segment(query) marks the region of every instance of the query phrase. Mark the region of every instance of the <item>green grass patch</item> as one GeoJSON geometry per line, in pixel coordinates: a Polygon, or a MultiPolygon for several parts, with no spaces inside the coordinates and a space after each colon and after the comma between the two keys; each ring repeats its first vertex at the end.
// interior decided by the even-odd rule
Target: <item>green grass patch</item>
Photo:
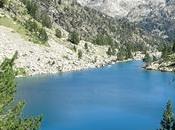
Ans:
{"type": "Polygon", "coordinates": [[[22,37],[23,38],[34,43],[38,44],[47,45],[47,41],[40,40],[37,35],[36,37],[36,34],[38,33],[34,33],[27,29],[25,25],[23,25],[18,22],[13,20],[13,19],[5,17],[0,17],[0,25],[3,26],[11,28],[16,32],[20,34],[22,37]]]}
{"type": "Polygon", "coordinates": [[[0,17],[0,25],[11,28],[15,31],[20,34],[24,37],[27,38],[28,33],[29,33],[25,28],[25,27],[20,24],[19,23],[14,21],[10,18],[4,17],[0,17]]]}
{"type": "Polygon", "coordinates": [[[16,75],[25,76],[27,75],[26,70],[23,68],[17,68],[16,71],[16,75]]]}

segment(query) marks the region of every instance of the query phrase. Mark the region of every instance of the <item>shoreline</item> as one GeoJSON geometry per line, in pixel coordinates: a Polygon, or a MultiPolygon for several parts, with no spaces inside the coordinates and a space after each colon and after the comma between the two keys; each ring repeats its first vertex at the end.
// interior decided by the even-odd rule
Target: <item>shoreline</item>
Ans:
{"type": "Polygon", "coordinates": [[[103,64],[99,65],[101,64],[95,66],[83,68],[80,68],[80,67],[76,69],[72,70],[59,71],[55,72],[41,73],[36,73],[28,75],[29,74],[25,75],[17,75],[16,78],[31,77],[37,76],[48,75],[54,75],[62,73],[69,73],[83,71],[94,69],[96,69],[106,67],[112,65],[118,64],[119,63],[123,63],[131,61],[143,60],[141,59],[136,59],[132,58],[134,59],[121,60],[121,61],[118,60],[114,62],[115,61],[112,61],[108,63],[103,64]]]}
{"type": "MultiPolygon", "coordinates": [[[[65,39],[58,39],[52,36],[53,37],[49,37],[48,46],[44,46],[39,44],[35,44],[22,38],[19,33],[14,32],[14,30],[6,27],[0,26],[0,37],[1,35],[0,44],[0,61],[2,62],[6,57],[9,58],[13,56],[16,51],[18,52],[18,56],[16,60],[15,61],[15,67],[17,70],[20,69],[26,72],[26,73],[27,74],[23,76],[30,76],[48,74],[55,74],[61,72],[70,72],[84,70],[94,68],[98,68],[112,64],[115,64],[121,62],[125,62],[131,60],[140,60],[144,58],[144,54],[138,51],[133,53],[133,59],[131,59],[119,61],[117,56],[109,56],[107,53],[109,46],[103,46],[95,45],[89,42],[84,41],[80,41],[79,45],[75,45],[71,43],[65,39]],[[79,53],[81,50],[81,57],[79,57],[79,53]],[[88,49],[84,46],[87,45],[88,49]]],[[[25,74],[25,73],[19,73],[18,77],[22,77],[21,76],[20,74],[25,74]]],[[[116,51],[118,51],[117,48],[116,51]]]]}
{"type": "Polygon", "coordinates": [[[170,66],[165,63],[161,64],[154,62],[150,64],[150,65],[142,67],[145,68],[143,69],[156,71],[165,72],[173,72],[171,73],[175,72],[175,68],[171,67],[168,67],[170,66]]]}

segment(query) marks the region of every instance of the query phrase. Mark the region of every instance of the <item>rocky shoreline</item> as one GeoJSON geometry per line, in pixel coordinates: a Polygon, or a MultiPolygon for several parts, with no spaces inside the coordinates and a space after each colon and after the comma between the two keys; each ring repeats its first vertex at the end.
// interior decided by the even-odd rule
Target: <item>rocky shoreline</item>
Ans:
{"type": "MultiPolygon", "coordinates": [[[[49,43],[48,41],[48,46],[45,46],[37,44],[24,40],[19,34],[15,32],[11,29],[3,26],[0,26],[0,61],[4,61],[2,60],[7,57],[9,58],[12,57],[16,50],[17,52],[18,50],[18,57],[15,63],[16,68],[21,68],[25,69],[27,77],[28,76],[47,74],[52,74],[62,72],[66,72],[82,70],[93,68],[97,68],[105,66],[110,64],[114,64],[118,62],[122,62],[117,60],[117,56],[110,56],[106,54],[107,51],[109,47],[107,46],[100,46],[94,45],[91,43],[83,41],[81,41],[79,45],[73,45],[63,38],[64,39],[57,39],[54,37],[50,38],[49,43]],[[82,55],[81,59],[80,57],[79,59],[78,53],[81,49],[82,55]],[[85,44],[89,45],[88,46],[88,51],[86,47],[85,49],[85,44]]],[[[134,59],[138,60],[143,58],[143,54],[139,52],[134,55],[136,55],[134,59]]],[[[133,59],[127,59],[129,60],[124,60],[126,61],[131,60],[133,59]]]]}
{"type": "Polygon", "coordinates": [[[151,53],[150,51],[150,54],[153,58],[153,56],[158,58],[158,60],[150,63],[145,63],[145,66],[143,68],[147,70],[152,70],[164,72],[175,72],[175,62],[174,64],[173,60],[168,60],[170,61],[166,60],[163,60],[161,57],[162,53],[161,55],[161,52],[151,53]]]}
{"type": "Polygon", "coordinates": [[[155,63],[151,63],[150,65],[144,67],[145,69],[150,70],[154,70],[164,72],[175,72],[175,67],[173,67],[169,64],[171,63],[163,63],[153,62],[155,63]]]}

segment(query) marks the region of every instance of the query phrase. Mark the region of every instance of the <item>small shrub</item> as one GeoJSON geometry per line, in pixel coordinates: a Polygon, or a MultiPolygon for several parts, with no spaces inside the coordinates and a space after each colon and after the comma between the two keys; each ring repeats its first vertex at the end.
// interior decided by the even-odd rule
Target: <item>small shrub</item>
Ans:
{"type": "Polygon", "coordinates": [[[115,49],[114,49],[110,47],[109,47],[107,52],[106,52],[109,56],[114,55],[115,55],[116,52],[115,49]]]}
{"type": "Polygon", "coordinates": [[[130,48],[129,44],[126,48],[126,59],[133,58],[131,46],[130,48]]]}
{"type": "Polygon", "coordinates": [[[122,60],[126,59],[126,50],[124,48],[121,48],[118,50],[117,57],[118,60],[122,60]]]}
{"type": "Polygon", "coordinates": [[[149,64],[153,61],[152,60],[151,56],[147,53],[146,53],[144,58],[143,60],[146,64],[147,65],[151,65],[149,64]]]}
{"type": "Polygon", "coordinates": [[[48,41],[48,36],[44,28],[40,28],[39,31],[39,35],[38,36],[40,40],[44,42],[48,41]]]}
{"type": "Polygon", "coordinates": [[[73,47],[74,52],[78,51],[77,50],[76,46],[73,47]]]}
{"type": "Polygon", "coordinates": [[[164,46],[161,51],[162,53],[162,57],[164,60],[168,60],[167,59],[170,54],[172,54],[173,49],[174,48],[169,45],[164,45],[164,46]]]}
{"type": "Polygon", "coordinates": [[[160,59],[155,56],[153,56],[153,62],[158,61],[156,60],[160,59]]]}
{"type": "Polygon", "coordinates": [[[41,21],[42,25],[48,28],[51,28],[52,27],[52,23],[51,18],[47,15],[49,14],[45,13],[41,16],[41,21]]]}
{"type": "Polygon", "coordinates": [[[62,5],[60,4],[62,4],[62,0],[58,0],[58,4],[62,5]]]}
{"type": "Polygon", "coordinates": [[[83,54],[82,55],[82,51],[80,50],[78,50],[78,58],[81,59],[83,54]]]}
{"type": "Polygon", "coordinates": [[[107,53],[107,54],[111,56],[112,55],[112,51],[111,47],[109,47],[107,53]]]}
{"type": "Polygon", "coordinates": [[[58,29],[56,29],[55,32],[56,37],[61,38],[62,36],[62,32],[58,29]]]}
{"type": "Polygon", "coordinates": [[[73,43],[74,44],[78,45],[80,41],[79,34],[77,32],[73,31],[73,32],[69,34],[69,41],[73,43]]]}
{"type": "Polygon", "coordinates": [[[7,4],[7,0],[0,0],[0,8],[2,8],[6,5],[4,4],[7,4]]]}
{"type": "Polygon", "coordinates": [[[84,46],[87,51],[88,49],[88,44],[86,42],[84,46]]]}
{"type": "Polygon", "coordinates": [[[27,30],[29,30],[37,39],[38,40],[41,42],[45,42],[44,43],[48,41],[48,36],[44,28],[39,25],[38,24],[36,21],[35,21],[30,20],[26,21],[25,25],[27,30]]]}
{"type": "Polygon", "coordinates": [[[175,43],[173,43],[172,50],[173,53],[175,53],[175,43]]]}
{"type": "Polygon", "coordinates": [[[16,75],[21,75],[25,76],[27,74],[24,68],[17,68],[16,73],[16,75]]]}
{"type": "Polygon", "coordinates": [[[38,27],[39,29],[37,22],[31,20],[27,20],[29,21],[26,21],[25,25],[26,29],[27,29],[31,32],[35,32],[38,31],[38,27]]]}

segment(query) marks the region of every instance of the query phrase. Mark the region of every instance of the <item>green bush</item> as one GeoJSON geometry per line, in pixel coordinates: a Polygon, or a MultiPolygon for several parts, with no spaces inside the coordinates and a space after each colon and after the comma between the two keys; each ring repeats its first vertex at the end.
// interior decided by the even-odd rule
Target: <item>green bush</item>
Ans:
{"type": "Polygon", "coordinates": [[[123,60],[133,58],[131,46],[130,48],[130,45],[124,46],[126,45],[122,46],[121,46],[118,51],[117,56],[118,60],[123,60]]]}
{"type": "Polygon", "coordinates": [[[127,45],[126,50],[126,59],[133,58],[131,46],[129,45],[127,45]]]}
{"type": "Polygon", "coordinates": [[[34,32],[38,31],[38,27],[39,29],[37,22],[31,20],[27,20],[25,23],[25,24],[26,30],[27,28],[30,32],[34,32]]]}
{"type": "Polygon", "coordinates": [[[88,49],[88,45],[89,44],[85,43],[84,47],[87,51],[88,49]]]}
{"type": "Polygon", "coordinates": [[[35,21],[30,20],[26,21],[25,25],[26,29],[30,31],[37,40],[39,40],[39,41],[44,43],[48,41],[48,36],[44,28],[39,25],[36,21],[35,21]]]}
{"type": "Polygon", "coordinates": [[[69,36],[69,41],[73,43],[74,44],[78,45],[80,41],[79,34],[76,32],[74,31],[70,33],[69,36]]]}
{"type": "Polygon", "coordinates": [[[52,27],[52,23],[51,18],[47,15],[49,14],[45,13],[41,16],[41,21],[42,25],[48,28],[51,28],[52,27]]]}
{"type": "Polygon", "coordinates": [[[146,53],[144,58],[143,61],[147,64],[145,65],[149,65],[152,61],[152,59],[148,53],[146,53]]]}
{"type": "Polygon", "coordinates": [[[110,47],[109,47],[107,52],[106,52],[109,56],[117,54],[116,53],[116,52],[114,48],[110,47]]]}
{"type": "Polygon", "coordinates": [[[37,4],[35,4],[37,3],[32,0],[23,0],[24,5],[25,4],[29,14],[34,18],[36,19],[37,17],[37,15],[36,15],[38,11],[38,7],[39,8],[37,4]]]}
{"type": "Polygon", "coordinates": [[[77,50],[76,46],[74,44],[73,49],[73,51],[76,52],[77,50]]]}
{"type": "Polygon", "coordinates": [[[41,28],[37,31],[39,32],[38,37],[41,41],[46,42],[48,41],[48,36],[44,28],[41,28]]]}
{"type": "Polygon", "coordinates": [[[102,35],[98,34],[94,40],[93,43],[99,45],[108,45],[112,46],[113,44],[113,39],[109,36],[102,35]]]}
{"type": "Polygon", "coordinates": [[[55,30],[55,35],[59,38],[63,37],[62,36],[62,32],[58,29],[55,30]]]}
{"type": "Polygon", "coordinates": [[[172,47],[168,45],[164,45],[163,49],[161,50],[162,52],[162,57],[165,61],[167,59],[170,54],[172,54],[173,48],[172,47]]]}
{"type": "Polygon", "coordinates": [[[62,0],[58,0],[58,4],[62,5],[60,4],[62,4],[62,0]]]}
{"type": "Polygon", "coordinates": [[[20,75],[25,76],[26,74],[26,72],[24,68],[17,68],[16,73],[16,75],[20,75]]]}
{"type": "Polygon", "coordinates": [[[173,53],[175,53],[175,43],[173,43],[172,50],[173,53]]]}
{"type": "Polygon", "coordinates": [[[122,60],[126,59],[126,51],[124,47],[120,47],[122,48],[119,48],[117,55],[117,58],[118,60],[122,60]]]}
{"type": "Polygon", "coordinates": [[[0,8],[3,8],[6,3],[7,5],[7,0],[0,0],[0,8]]]}
{"type": "Polygon", "coordinates": [[[81,50],[78,50],[78,58],[81,59],[83,54],[81,50]]]}

